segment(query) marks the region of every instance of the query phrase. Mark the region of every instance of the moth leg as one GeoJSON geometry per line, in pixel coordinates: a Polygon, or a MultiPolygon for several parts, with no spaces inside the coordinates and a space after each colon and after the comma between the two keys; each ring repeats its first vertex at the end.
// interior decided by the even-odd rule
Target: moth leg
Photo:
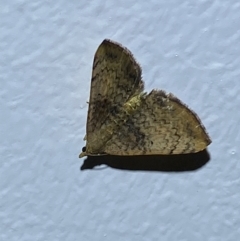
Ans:
{"type": "Polygon", "coordinates": [[[81,158],[85,156],[87,156],[86,152],[83,152],[79,154],[79,158],[81,158]]]}

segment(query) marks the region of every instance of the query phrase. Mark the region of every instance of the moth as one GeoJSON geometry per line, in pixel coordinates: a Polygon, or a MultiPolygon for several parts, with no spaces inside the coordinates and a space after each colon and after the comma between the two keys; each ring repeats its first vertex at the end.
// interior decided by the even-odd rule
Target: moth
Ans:
{"type": "Polygon", "coordinates": [[[144,84],[141,75],[141,68],[129,50],[118,43],[110,40],[105,39],[100,45],[97,50],[94,57],[91,84],[90,96],[85,140],[86,144],[79,157],[91,155],[147,155],[196,153],[204,149],[212,142],[198,116],[183,103],[171,93],[167,94],[162,90],[153,90],[149,93],[144,92],[144,84]]]}

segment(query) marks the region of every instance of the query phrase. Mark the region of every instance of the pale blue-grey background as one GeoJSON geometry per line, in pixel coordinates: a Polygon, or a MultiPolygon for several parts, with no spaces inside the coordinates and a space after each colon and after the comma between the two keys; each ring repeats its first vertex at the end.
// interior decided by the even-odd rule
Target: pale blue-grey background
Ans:
{"type": "Polygon", "coordinates": [[[110,1],[64,0],[56,1],[30,0],[2,1],[0,9],[0,119],[0,241],[57,240],[71,241],[114,240],[145,241],[152,240],[237,241],[240,236],[240,123],[240,1],[220,1],[160,0],[142,1],[130,0],[110,1]],[[211,157],[210,161],[202,168],[192,172],[181,172],[175,173],[119,170],[110,167],[97,171],[91,170],[79,171],[84,159],[77,159],[84,142],[85,129],[92,63],[95,50],[105,37],[119,42],[130,49],[142,66],[146,89],[159,88],[173,93],[197,112],[207,129],[213,141],[208,149],[211,157]]]}

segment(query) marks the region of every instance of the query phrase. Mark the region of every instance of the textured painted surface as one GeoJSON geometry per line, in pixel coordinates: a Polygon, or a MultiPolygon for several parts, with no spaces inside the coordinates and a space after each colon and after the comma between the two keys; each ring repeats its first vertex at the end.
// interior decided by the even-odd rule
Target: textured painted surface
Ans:
{"type": "Polygon", "coordinates": [[[189,240],[234,241],[240,238],[240,189],[240,134],[239,130],[240,116],[240,64],[239,31],[240,5],[239,1],[185,1],[117,1],[63,1],[8,1],[0,5],[0,78],[1,82],[0,95],[1,118],[0,133],[0,240],[110,240],[189,240]],[[127,171],[109,168],[97,171],[79,169],[83,161],[77,157],[84,142],[85,127],[93,56],[97,47],[105,37],[118,41],[131,50],[142,65],[147,90],[157,87],[173,93],[198,113],[214,142],[209,146],[210,160],[204,167],[194,172],[184,172],[172,173],[167,172],[127,171]]]}

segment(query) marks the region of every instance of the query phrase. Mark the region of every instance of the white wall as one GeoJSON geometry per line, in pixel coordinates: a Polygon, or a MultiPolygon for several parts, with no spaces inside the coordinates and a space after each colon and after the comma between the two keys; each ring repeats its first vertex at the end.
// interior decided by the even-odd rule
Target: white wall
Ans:
{"type": "MultiPolygon", "coordinates": [[[[239,1],[190,1],[164,0],[138,1],[134,0],[104,1],[63,0],[59,1],[27,0],[1,2],[0,19],[0,119],[0,240],[15,241],[47,240],[51,241],[96,240],[111,241],[115,240],[144,241],[154,240],[235,241],[240,237],[240,212],[239,208],[240,192],[240,133],[239,129],[240,117],[240,33],[239,29],[240,11],[239,1]],[[208,149],[210,159],[204,166],[193,171],[177,172],[165,172],[159,168],[154,171],[122,169],[114,167],[80,170],[85,160],[77,157],[84,143],[85,130],[93,56],[98,46],[105,37],[119,42],[130,49],[142,66],[146,89],[160,88],[173,93],[197,112],[207,129],[213,142],[208,149]]],[[[181,165],[181,158],[174,159],[181,165]]]]}

